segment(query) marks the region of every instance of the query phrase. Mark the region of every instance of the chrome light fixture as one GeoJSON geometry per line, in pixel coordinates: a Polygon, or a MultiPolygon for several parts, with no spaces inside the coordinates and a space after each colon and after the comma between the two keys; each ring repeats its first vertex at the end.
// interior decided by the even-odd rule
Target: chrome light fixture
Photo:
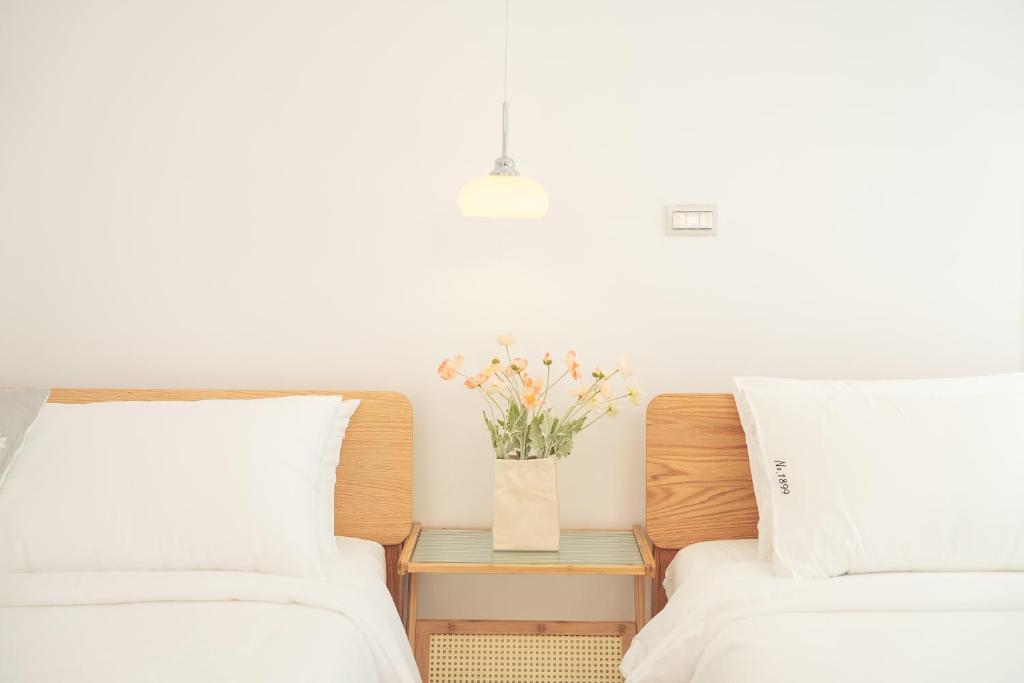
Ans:
{"type": "Polygon", "coordinates": [[[508,68],[509,24],[510,0],[506,0],[504,68],[504,94],[502,106],[502,133],[501,156],[497,158],[489,175],[476,178],[465,183],[459,192],[458,207],[463,215],[469,217],[514,218],[542,218],[548,211],[548,196],[539,183],[519,174],[514,160],[508,154],[509,120],[508,68]]]}

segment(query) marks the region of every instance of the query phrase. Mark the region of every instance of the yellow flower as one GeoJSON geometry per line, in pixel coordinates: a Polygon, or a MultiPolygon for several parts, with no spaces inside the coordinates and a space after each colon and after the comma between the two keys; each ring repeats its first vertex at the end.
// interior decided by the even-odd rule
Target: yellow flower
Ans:
{"type": "Polygon", "coordinates": [[[509,332],[504,332],[497,335],[497,342],[500,346],[508,347],[516,343],[517,338],[509,332]]]}
{"type": "Polygon", "coordinates": [[[446,381],[454,378],[462,366],[464,359],[462,355],[456,355],[453,360],[447,358],[443,360],[437,371],[440,377],[446,381]]]}
{"type": "Polygon", "coordinates": [[[616,417],[620,412],[618,405],[614,402],[608,402],[605,406],[605,411],[609,417],[616,417]]]}
{"type": "Polygon", "coordinates": [[[644,392],[639,387],[633,386],[627,386],[627,392],[628,398],[633,405],[640,406],[642,403],[645,396],[644,392]]]}

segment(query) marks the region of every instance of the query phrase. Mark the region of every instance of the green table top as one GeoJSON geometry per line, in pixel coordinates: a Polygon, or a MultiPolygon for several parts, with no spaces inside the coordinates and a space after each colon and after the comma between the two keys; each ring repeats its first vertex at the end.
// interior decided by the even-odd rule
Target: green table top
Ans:
{"type": "Polygon", "coordinates": [[[561,531],[559,551],[495,551],[492,547],[492,538],[490,530],[447,529],[422,529],[410,560],[410,571],[444,571],[443,565],[476,565],[489,571],[497,571],[497,567],[506,566],[509,573],[545,567],[555,573],[573,568],[583,571],[592,568],[594,573],[643,573],[644,561],[633,531],[561,531]],[[601,567],[608,568],[608,572],[595,571],[601,567]]]}

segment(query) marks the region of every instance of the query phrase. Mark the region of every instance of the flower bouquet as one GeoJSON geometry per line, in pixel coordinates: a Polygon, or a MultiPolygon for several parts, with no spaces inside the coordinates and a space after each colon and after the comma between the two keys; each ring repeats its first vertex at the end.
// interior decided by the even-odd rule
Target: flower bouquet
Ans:
{"type": "Polygon", "coordinates": [[[494,357],[482,370],[472,375],[463,372],[464,357],[460,355],[444,359],[437,372],[444,381],[464,377],[464,386],[481,394],[486,405],[483,415],[495,456],[495,482],[493,536],[495,550],[557,550],[559,546],[558,500],[555,462],[571,453],[575,436],[607,416],[618,415],[620,402],[624,400],[640,406],[644,396],[642,390],[627,380],[633,374],[624,358],[609,373],[595,367],[585,382],[575,351],[569,351],[556,370],[550,352],[543,356],[538,374],[530,375],[528,359],[513,356],[511,348],[517,340],[507,332],[496,337],[505,359],[494,357]],[[551,391],[566,380],[569,400],[563,410],[555,410],[558,394],[551,391]],[[617,379],[625,382],[617,391],[612,381],[617,379]]]}

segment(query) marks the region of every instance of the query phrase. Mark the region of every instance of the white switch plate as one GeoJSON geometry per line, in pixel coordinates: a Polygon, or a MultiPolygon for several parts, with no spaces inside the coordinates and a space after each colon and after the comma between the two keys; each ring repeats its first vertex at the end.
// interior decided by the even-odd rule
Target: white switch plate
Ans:
{"type": "Polygon", "coordinates": [[[674,205],[666,207],[666,217],[665,232],[669,235],[704,236],[718,235],[718,210],[717,205],[707,204],[686,204],[684,205],[674,205]]]}

